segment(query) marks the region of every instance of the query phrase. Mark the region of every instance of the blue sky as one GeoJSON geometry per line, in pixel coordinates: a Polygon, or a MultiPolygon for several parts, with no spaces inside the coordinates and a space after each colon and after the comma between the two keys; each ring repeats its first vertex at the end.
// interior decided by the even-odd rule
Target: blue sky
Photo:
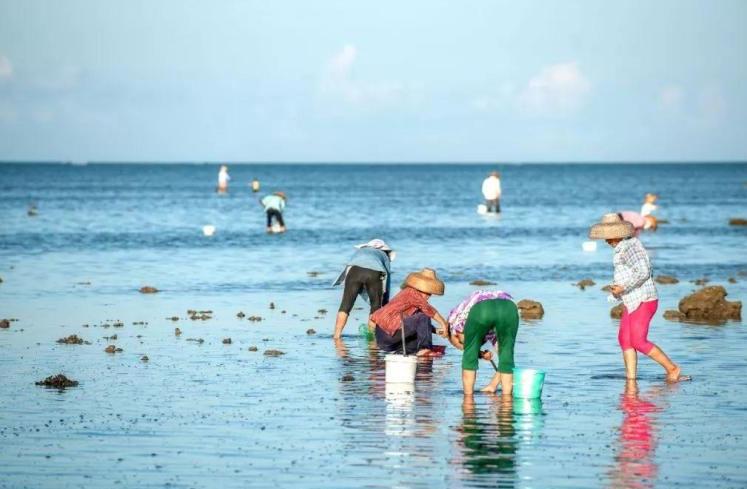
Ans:
{"type": "Polygon", "coordinates": [[[195,161],[472,161],[501,162],[556,161],[747,160],[747,1],[467,1],[190,1],[180,0],[74,1],[0,0],[0,160],[195,161]]]}

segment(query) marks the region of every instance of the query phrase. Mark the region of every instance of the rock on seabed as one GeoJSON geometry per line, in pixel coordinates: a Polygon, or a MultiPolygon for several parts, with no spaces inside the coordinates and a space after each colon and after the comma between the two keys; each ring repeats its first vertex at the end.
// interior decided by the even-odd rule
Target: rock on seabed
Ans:
{"type": "Polygon", "coordinates": [[[720,286],[711,286],[703,288],[680,300],[678,311],[667,311],[664,318],[671,319],[675,319],[699,321],[724,321],[730,319],[737,320],[741,320],[741,311],[742,305],[741,301],[728,301],[724,299],[728,294],[724,287],[720,286]]]}
{"type": "Polygon", "coordinates": [[[521,319],[527,319],[531,320],[536,319],[541,319],[544,315],[544,310],[543,306],[540,302],[532,300],[527,299],[523,299],[518,302],[517,307],[518,307],[521,319]]]}
{"type": "Polygon", "coordinates": [[[69,387],[73,387],[79,385],[78,381],[73,380],[68,378],[62,374],[58,374],[53,376],[50,376],[43,380],[35,383],[37,385],[53,388],[62,389],[69,387]]]}

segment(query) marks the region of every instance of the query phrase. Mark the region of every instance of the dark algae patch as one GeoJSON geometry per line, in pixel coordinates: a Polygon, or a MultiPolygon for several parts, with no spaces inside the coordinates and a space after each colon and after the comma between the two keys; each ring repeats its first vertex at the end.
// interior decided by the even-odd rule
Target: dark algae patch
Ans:
{"type": "Polygon", "coordinates": [[[74,334],[67,337],[61,338],[57,340],[57,343],[62,344],[80,345],[83,344],[91,344],[90,342],[86,341],[74,334]]]}
{"type": "Polygon", "coordinates": [[[35,382],[36,385],[43,386],[49,388],[64,389],[69,387],[73,387],[78,386],[79,382],[68,378],[62,373],[56,375],[45,378],[44,380],[35,382]]]}

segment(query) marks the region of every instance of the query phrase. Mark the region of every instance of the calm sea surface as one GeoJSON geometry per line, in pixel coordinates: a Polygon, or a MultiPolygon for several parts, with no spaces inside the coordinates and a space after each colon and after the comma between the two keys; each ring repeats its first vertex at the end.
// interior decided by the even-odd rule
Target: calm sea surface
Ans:
{"type": "MultiPolygon", "coordinates": [[[[477,215],[481,181],[493,167],[476,165],[232,165],[230,194],[215,195],[218,165],[0,165],[0,318],[18,319],[0,334],[0,487],[196,487],[422,488],[445,487],[590,488],[747,487],[747,331],[742,321],[710,326],[666,322],[660,315],[697,287],[691,281],[704,277],[727,288],[730,301],[747,299],[747,227],[728,226],[729,217],[747,217],[747,165],[500,165],[504,195],[501,217],[477,215]],[[476,395],[472,404],[462,402],[459,352],[449,347],[446,357],[419,364],[415,392],[386,389],[382,357],[356,333],[366,311],[356,310],[339,345],[330,336],[341,291],[328,287],[358,243],[381,237],[395,247],[394,283],[417,268],[434,267],[447,283],[446,294],[432,301],[444,315],[470,291],[472,279],[488,279],[516,297],[540,300],[547,311],[542,321],[521,324],[516,352],[518,365],[546,369],[548,378],[540,403],[476,395]],[[640,359],[638,387],[625,389],[615,323],[600,287],[611,280],[611,251],[604,244],[594,253],[581,251],[588,227],[606,211],[640,209],[642,196],[650,190],[660,195],[658,217],[669,222],[643,237],[657,273],[678,276],[680,284],[659,287],[660,307],[649,334],[695,381],[669,387],[653,361],[640,359]],[[267,236],[258,196],[277,190],[288,193],[287,234],[267,236]],[[34,382],[61,371],[81,384],[62,392],[35,387],[34,382]],[[77,333],[91,345],[59,345],[57,338],[77,333]],[[189,320],[187,309],[214,311],[209,321],[189,320]],[[598,285],[582,291],[570,284],[591,277],[598,285]],[[263,191],[254,195],[247,184],[257,176],[263,191]],[[138,294],[143,284],[158,287],[158,295],[138,294]],[[239,311],[264,318],[256,323],[235,316],[239,311]],[[216,226],[215,236],[202,236],[203,225],[216,226]],[[109,343],[124,349],[118,354],[103,353],[109,343]],[[282,357],[262,355],[268,349],[283,350],[282,357]],[[32,202],[39,215],[26,215],[32,202]]],[[[490,366],[481,365],[478,382],[487,383],[490,366]]]]}

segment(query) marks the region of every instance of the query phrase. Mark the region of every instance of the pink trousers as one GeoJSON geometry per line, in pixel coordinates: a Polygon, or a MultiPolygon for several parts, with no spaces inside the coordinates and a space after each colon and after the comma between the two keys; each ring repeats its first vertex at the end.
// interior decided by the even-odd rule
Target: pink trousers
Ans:
{"type": "Polygon", "coordinates": [[[654,300],[641,303],[635,311],[629,313],[626,307],[623,307],[623,313],[620,322],[618,340],[622,350],[634,349],[644,354],[648,355],[655,345],[648,341],[647,337],[650,323],[658,307],[658,300],[654,300]]]}

